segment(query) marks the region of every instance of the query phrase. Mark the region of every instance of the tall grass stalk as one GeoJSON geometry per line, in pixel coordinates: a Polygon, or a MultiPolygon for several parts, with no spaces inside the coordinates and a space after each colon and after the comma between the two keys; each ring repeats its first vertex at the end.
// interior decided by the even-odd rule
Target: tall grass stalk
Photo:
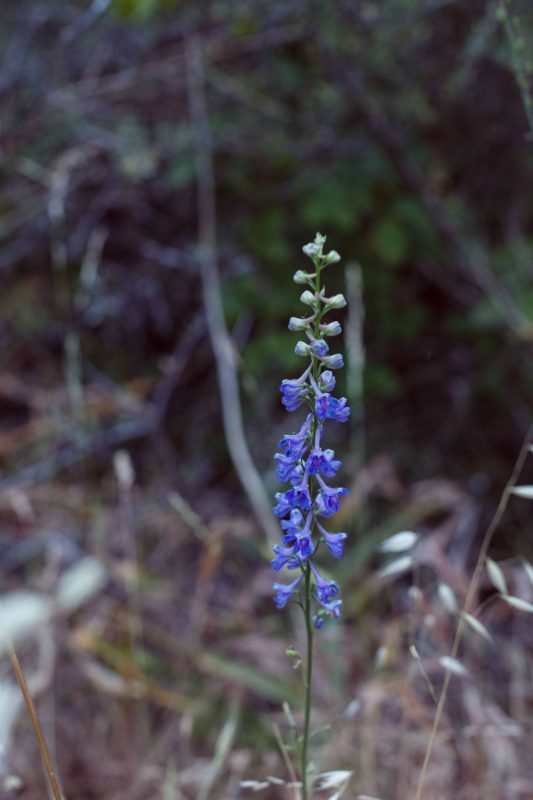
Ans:
{"type": "Polygon", "coordinates": [[[29,688],[13,645],[9,644],[7,649],[16,678],[22,693],[38,745],[40,755],[54,800],[64,800],[46,743],[42,729],[38,719],[29,688]]]}
{"type": "MultiPolygon", "coordinates": [[[[507,508],[510,496],[522,469],[528,454],[533,437],[533,424],[529,429],[510,477],[501,496],[497,509],[485,533],[479,552],[475,568],[466,595],[462,612],[458,619],[456,630],[450,654],[452,662],[456,660],[466,624],[465,614],[469,612],[475,595],[493,537],[507,508]]],[[[433,749],[442,716],[452,674],[452,669],[448,667],[445,673],[443,684],[439,696],[432,728],[417,785],[415,800],[422,800],[425,780],[433,749]]]]}

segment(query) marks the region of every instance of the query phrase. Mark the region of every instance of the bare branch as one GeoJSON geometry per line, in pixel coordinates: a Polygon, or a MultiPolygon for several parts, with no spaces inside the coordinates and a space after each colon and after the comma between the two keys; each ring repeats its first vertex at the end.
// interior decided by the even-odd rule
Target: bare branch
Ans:
{"type": "Polygon", "coordinates": [[[199,251],[204,303],[209,334],[216,361],[224,427],[228,449],[238,476],[258,519],[269,538],[275,541],[278,534],[266,492],[249,451],[243,426],[234,348],[226,327],[222,305],[220,277],[218,269],[215,187],[211,134],[206,104],[204,63],[200,40],[191,36],[186,45],[187,77],[190,113],[195,147],[198,191],[199,251]]]}

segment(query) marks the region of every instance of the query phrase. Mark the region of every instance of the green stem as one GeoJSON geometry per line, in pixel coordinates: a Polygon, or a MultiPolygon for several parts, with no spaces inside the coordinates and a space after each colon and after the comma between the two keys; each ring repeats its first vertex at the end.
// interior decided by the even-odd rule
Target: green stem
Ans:
{"type": "MultiPolygon", "coordinates": [[[[303,610],[305,619],[307,652],[306,653],[304,727],[302,740],[301,759],[302,791],[302,800],[309,800],[308,773],[308,750],[312,701],[313,642],[314,629],[312,617],[312,603],[311,590],[312,586],[310,564],[306,563],[304,570],[304,577],[305,581],[303,610]]],[[[320,262],[318,258],[315,262],[316,275],[315,280],[315,291],[317,298],[320,293],[320,262]]],[[[320,323],[322,314],[317,306],[314,324],[314,336],[318,339],[320,332],[320,323]]],[[[313,376],[318,382],[320,367],[319,359],[312,355],[313,369],[313,376]]],[[[313,410],[312,441],[314,441],[318,421],[313,410]]],[[[313,486],[311,481],[311,491],[313,486]]]]}
{"type": "Polygon", "coordinates": [[[307,563],[305,571],[304,608],[304,613],[306,629],[307,649],[305,679],[305,699],[304,722],[301,756],[302,790],[302,800],[308,800],[309,796],[308,787],[308,749],[312,700],[312,681],[313,659],[313,635],[314,631],[312,619],[311,606],[311,570],[307,563]]]}

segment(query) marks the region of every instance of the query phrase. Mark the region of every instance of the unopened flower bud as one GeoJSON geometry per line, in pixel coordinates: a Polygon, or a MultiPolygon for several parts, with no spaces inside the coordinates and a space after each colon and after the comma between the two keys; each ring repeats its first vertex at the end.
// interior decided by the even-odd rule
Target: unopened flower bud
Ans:
{"type": "Polygon", "coordinates": [[[324,358],[322,363],[329,369],[338,369],[343,368],[344,364],[343,358],[341,354],[333,354],[335,355],[328,356],[324,358]]]}
{"type": "Polygon", "coordinates": [[[326,307],[329,309],[339,309],[345,307],[347,303],[345,298],[343,294],[337,294],[326,300],[326,307]]]}
{"type": "Polygon", "coordinates": [[[296,317],[291,317],[289,321],[288,326],[289,330],[295,332],[300,332],[306,330],[309,326],[309,322],[305,319],[300,318],[296,317]]]}
{"type": "Polygon", "coordinates": [[[314,339],[311,344],[311,352],[315,355],[322,358],[328,354],[329,348],[327,344],[324,339],[314,339]]]}
{"type": "Polygon", "coordinates": [[[333,250],[323,256],[323,260],[325,265],[329,265],[340,262],[341,257],[337,251],[333,250]]]}
{"type": "Polygon", "coordinates": [[[303,284],[310,283],[314,279],[315,275],[314,273],[307,273],[302,270],[298,270],[293,277],[293,281],[298,284],[303,284]]]}
{"type": "Polygon", "coordinates": [[[312,243],[309,243],[302,247],[304,254],[311,258],[312,258],[319,254],[319,249],[316,244],[312,243]]]}
{"type": "Polygon", "coordinates": [[[309,356],[311,348],[310,345],[302,341],[298,341],[296,345],[294,351],[296,355],[303,356],[309,356]]]}
{"type": "Polygon", "coordinates": [[[308,290],[307,290],[302,293],[300,297],[300,301],[304,304],[312,307],[316,307],[316,299],[315,294],[308,290]]]}
{"type": "Polygon", "coordinates": [[[324,336],[335,336],[339,335],[342,331],[342,327],[338,321],[333,321],[330,323],[320,325],[320,328],[324,336]]]}
{"type": "Polygon", "coordinates": [[[335,377],[331,371],[327,370],[320,375],[318,383],[319,387],[322,392],[331,392],[335,387],[336,381],[335,377]]]}

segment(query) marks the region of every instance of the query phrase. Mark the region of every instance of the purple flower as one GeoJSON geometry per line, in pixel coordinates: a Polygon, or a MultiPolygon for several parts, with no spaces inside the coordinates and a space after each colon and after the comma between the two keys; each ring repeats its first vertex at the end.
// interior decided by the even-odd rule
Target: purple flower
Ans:
{"type": "Polygon", "coordinates": [[[276,606],[280,609],[286,606],[286,605],[291,598],[296,588],[302,579],[302,574],[296,580],[289,584],[274,583],[273,587],[276,592],[274,599],[276,606]]]}
{"type": "Polygon", "coordinates": [[[315,617],[315,626],[318,630],[323,626],[324,618],[328,616],[337,619],[340,617],[340,607],[342,604],[342,599],[335,599],[328,603],[324,603],[321,601],[322,608],[319,613],[315,617]]]}
{"type": "Polygon", "coordinates": [[[286,544],[291,544],[295,539],[303,523],[303,516],[299,508],[294,508],[291,512],[288,520],[282,520],[280,524],[285,533],[282,537],[282,541],[286,544]]]}
{"type": "MultiPolygon", "coordinates": [[[[333,397],[328,393],[321,390],[312,376],[310,376],[310,381],[315,394],[315,414],[320,421],[327,419],[331,419],[340,422],[346,422],[350,413],[350,408],[346,406],[347,400],[345,397],[338,399],[333,397]]],[[[331,379],[328,378],[328,383],[331,383],[331,379]]]]}
{"type": "Polygon", "coordinates": [[[325,605],[339,593],[339,585],[334,581],[323,578],[318,571],[313,562],[309,561],[309,563],[315,579],[316,592],[318,600],[325,605]]]}
{"type": "Polygon", "coordinates": [[[331,533],[327,532],[317,520],[317,525],[327,546],[329,551],[334,558],[339,559],[343,556],[344,541],[347,537],[346,532],[331,533]]]}
{"type": "Polygon", "coordinates": [[[276,493],[275,498],[278,502],[273,509],[274,514],[279,517],[283,517],[292,509],[298,506],[304,510],[311,509],[311,498],[307,484],[308,480],[308,475],[304,473],[304,477],[300,485],[296,486],[284,493],[276,493]]]}
{"type": "Polygon", "coordinates": [[[337,252],[323,254],[324,237],[317,233],[315,242],[303,249],[314,261],[316,271],[312,276],[300,271],[294,276],[297,283],[309,283],[311,288],[302,293],[300,300],[313,310],[309,317],[290,317],[289,330],[303,333],[306,340],[297,342],[294,353],[308,359],[308,366],[297,379],[283,379],[280,386],[283,405],[290,413],[305,404],[312,408],[297,433],[284,435],[279,443],[279,452],[275,455],[277,479],[291,485],[288,489],[275,495],[276,503],[272,511],[280,518],[281,544],[273,546],[272,566],[276,572],[284,568],[300,570],[301,575],[289,585],[274,583],[276,605],[281,608],[287,604],[302,579],[306,575],[306,590],[310,590],[308,569],[312,569],[312,597],[322,606],[315,618],[316,626],[321,627],[326,616],[339,617],[341,602],[337,597],[339,588],[336,582],[322,577],[312,562],[318,535],[334,558],[341,559],[347,534],[343,532],[329,533],[320,523],[317,516],[330,517],[339,509],[340,497],[348,492],[346,488],[329,486],[324,479],[333,479],[342,465],[332,449],[322,449],[321,438],[326,420],[346,422],[350,413],[346,397],[332,397],[336,382],[333,371],[344,366],[341,354],[332,354],[326,337],[338,335],[342,330],[338,321],[328,321],[323,318],[330,310],[346,305],[343,295],[326,298],[319,279],[321,269],[339,260],[337,252]]]}
{"type": "Polygon", "coordinates": [[[308,444],[308,436],[312,421],[312,415],[309,414],[298,432],[299,433],[286,435],[279,441],[279,446],[284,454],[295,461],[299,459],[307,448],[308,444]]]}
{"type": "Polygon", "coordinates": [[[346,406],[348,400],[344,397],[337,399],[326,393],[321,393],[320,396],[316,396],[315,401],[315,413],[319,420],[331,419],[340,422],[346,422],[350,413],[350,408],[346,406]]]}
{"type": "Polygon", "coordinates": [[[273,545],[273,550],[277,557],[271,560],[273,570],[278,571],[287,566],[288,569],[292,570],[298,568],[300,564],[299,559],[294,554],[292,548],[287,548],[280,545],[273,545]]]}
{"type": "Polygon", "coordinates": [[[304,527],[302,528],[303,517],[299,509],[294,509],[290,515],[290,520],[281,522],[281,525],[285,532],[281,538],[284,544],[293,546],[292,554],[299,554],[301,558],[305,559],[313,554],[314,548],[311,536],[311,527],[313,520],[312,512],[308,514],[304,527]]]}
{"type": "Polygon", "coordinates": [[[320,446],[320,441],[322,430],[321,424],[317,430],[315,438],[315,444],[306,462],[305,466],[306,472],[313,476],[320,472],[327,477],[333,477],[340,467],[342,462],[334,459],[334,451],[330,449],[323,451],[320,446]]]}
{"type": "Polygon", "coordinates": [[[279,389],[283,396],[280,400],[288,411],[294,411],[301,406],[310,387],[306,382],[311,369],[311,365],[309,365],[303,374],[298,378],[291,380],[286,378],[282,380],[279,389]]]}
{"type": "Polygon", "coordinates": [[[276,471],[276,476],[280,482],[290,482],[293,486],[301,483],[303,476],[303,466],[298,462],[278,452],[274,457],[278,462],[278,465],[276,471]]]}
{"type": "Polygon", "coordinates": [[[339,497],[348,493],[348,489],[341,487],[332,488],[326,485],[322,478],[318,475],[317,479],[321,487],[315,499],[316,509],[321,516],[327,517],[331,516],[339,510],[339,497]]]}

